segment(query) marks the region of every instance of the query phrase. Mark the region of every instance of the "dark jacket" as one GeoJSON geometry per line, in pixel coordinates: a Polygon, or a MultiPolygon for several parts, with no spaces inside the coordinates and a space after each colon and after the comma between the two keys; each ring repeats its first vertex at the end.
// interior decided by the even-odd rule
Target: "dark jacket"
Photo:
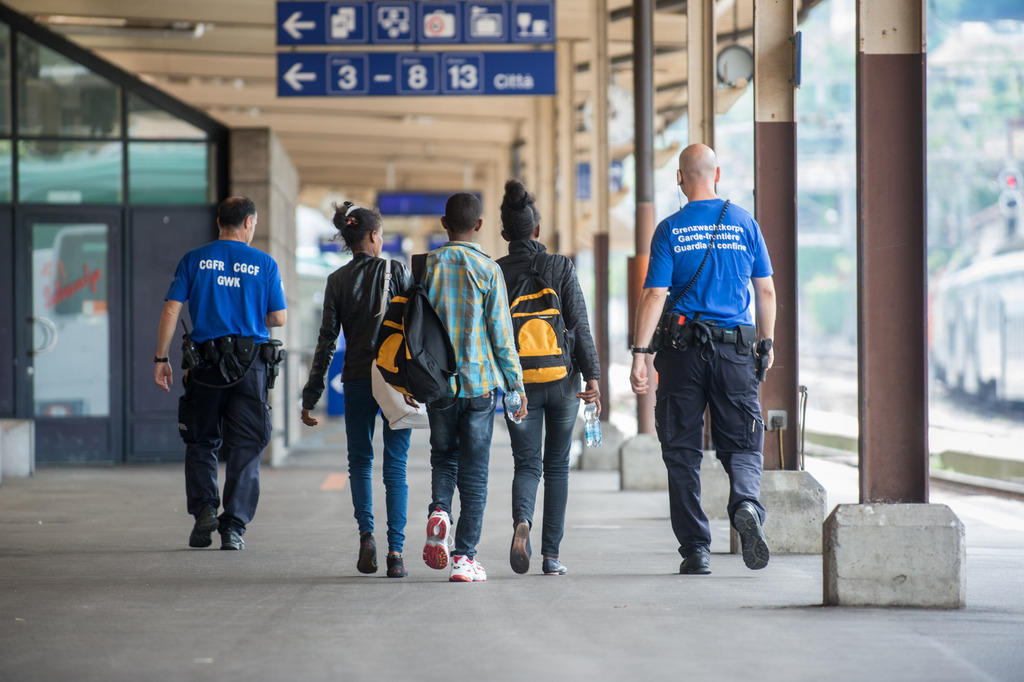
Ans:
{"type": "Polygon", "coordinates": [[[520,277],[529,270],[531,259],[537,258],[537,270],[552,287],[558,295],[562,314],[572,343],[572,370],[566,380],[566,388],[574,395],[579,389],[579,380],[581,373],[584,380],[600,379],[600,368],[596,348],[590,330],[586,306],[573,263],[565,256],[546,253],[546,248],[541,242],[531,239],[509,242],[509,254],[497,260],[505,279],[507,288],[510,292],[520,277]]]}
{"type": "MultiPolygon", "coordinates": [[[[385,260],[358,252],[351,261],[334,272],[328,278],[324,296],[322,322],[308,380],[302,392],[302,407],[313,410],[325,387],[325,377],[335,352],[339,329],[343,329],[346,345],[342,381],[370,379],[371,362],[376,358],[374,341],[382,318],[377,316],[380,311],[385,267],[385,260]]],[[[392,261],[390,295],[400,294],[411,286],[412,278],[407,268],[400,262],[392,261]]]]}

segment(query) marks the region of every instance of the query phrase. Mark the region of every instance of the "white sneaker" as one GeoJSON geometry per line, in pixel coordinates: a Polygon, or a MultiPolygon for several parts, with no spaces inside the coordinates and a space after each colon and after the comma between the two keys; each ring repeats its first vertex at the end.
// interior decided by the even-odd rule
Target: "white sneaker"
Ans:
{"type": "Polygon", "coordinates": [[[463,582],[486,581],[486,572],[483,566],[478,562],[473,559],[460,555],[453,555],[452,570],[450,578],[450,582],[463,582]]]}
{"type": "Polygon", "coordinates": [[[450,554],[449,541],[451,524],[449,514],[438,508],[429,516],[426,528],[426,541],[423,551],[423,559],[428,567],[439,570],[448,567],[450,554]]]}

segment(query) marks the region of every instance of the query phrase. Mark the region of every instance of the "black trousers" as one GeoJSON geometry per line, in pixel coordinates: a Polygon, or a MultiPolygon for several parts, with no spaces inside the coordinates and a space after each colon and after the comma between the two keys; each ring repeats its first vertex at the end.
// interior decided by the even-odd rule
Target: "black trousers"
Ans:
{"type": "Polygon", "coordinates": [[[738,352],[734,343],[713,342],[702,347],[692,345],[686,350],[665,349],[658,353],[654,363],[659,375],[655,410],[656,428],[668,474],[671,519],[681,555],[685,556],[698,546],[709,547],[711,540],[708,519],[701,505],[700,469],[703,453],[704,411],[710,407],[712,437],[717,454],[730,478],[729,519],[744,500],[754,503],[763,523],[766,513],[759,500],[762,466],[763,424],[758,397],[758,386],[752,354],[738,352]]]}
{"type": "Polygon", "coordinates": [[[254,516],[259,496],[259,458],[271,436],[271,421],[267,399],[266,366],[258,357],[239,384],[226,388],[218,388],[199,384],[221,385],[225,383],[217,369],[203,367],[191,370],[185,381],[185,392],[179,402],[179,431],[186,446],[185,469],[187,509],[195,517],[206,505],[218,510],[220,504],[218,489],[218,458],[226,464],[226,473],[223,492],[224,511],[220,516],[220,530],[232,529],[241,534],[254,516]]]}

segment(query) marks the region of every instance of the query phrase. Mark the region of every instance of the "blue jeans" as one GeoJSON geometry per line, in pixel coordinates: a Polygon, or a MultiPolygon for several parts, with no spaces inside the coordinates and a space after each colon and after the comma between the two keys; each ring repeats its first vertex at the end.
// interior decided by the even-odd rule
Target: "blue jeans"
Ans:
{"type": "Polygon", "coordinates": [[[515,469],[512,488],[513,523],[524,521],[532,525],[537,492],[542,473],[545,484],[541,551],[543,556],[557,558],[563,533],[568,491],[569,459],[572,434],[579,408],[579,398],[564,396],[561,381],[553,384],[527,387],[528,414],[519,425],[506,419],[513,451],[515,469]]]}
{"type": "MultiPolygon", "coordinates": [[[[354,514],[360,533],[373,532],[372,469],[373,454],[372,441],[379,407],[372,394],[370,378],[343,382],[345,424],[348,449],[348,467],[354,514]]],[[[383,416],[383,480],[385,487],[388,528],[387,535],[389,550],[400,553],[403,549],[408,491],[406,480],[406,469],[411,429],[392,430],[383,416]]]]}
{"type": "Polygon", "coordinates": [[[490,449],[493,427],[496,391],[472,398],[445,398],[426,405],[430,426],[432,500],[427,514],[439,507],[451,516],[451,504],[457,486],[460,494],[461,511],[456,528],[454,554],[474,558],[481,533],[487,490],[490,449]]]}

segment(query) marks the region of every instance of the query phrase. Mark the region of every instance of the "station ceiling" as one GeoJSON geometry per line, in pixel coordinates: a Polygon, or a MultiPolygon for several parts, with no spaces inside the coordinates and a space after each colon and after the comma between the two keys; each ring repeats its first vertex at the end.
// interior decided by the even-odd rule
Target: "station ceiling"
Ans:
{"type": "MultiPolygon", "coordinates": [[[[486,164],[507,156],[515,143],[537,130],[538,98],[521,96],[465,97],[278,98],[276,94],[276,13],[274,0],[5,0],[11,7],[231,127],[267,126],[274,130],[296,166],[303,186],[343,187],[348,190],[409,189],[451,189],[481,177],[486,164]]],[[[655,63],[656,131],[663,128],[686,112],[686,0],[655,0],[655,63]]],[[[593,90],[592,57],[597,18],[593,0],[556,0],[558,50],[572,49],[575,152],[584,158],[593,140],[588,131],[587,102],[593,90]]],[[[612,86],[632,90],[632,0],[608,0],[608,31],[612,86]]],[[[752,46],[753,0],[717,0],[716,25],[719,47],[734,43],[752,46]]],[[[822,0],[803,0],[798,4],[801,15],[822,0]]],[[[612,151],[613,158],[628,154],[629,144],[612,151]]]]}

